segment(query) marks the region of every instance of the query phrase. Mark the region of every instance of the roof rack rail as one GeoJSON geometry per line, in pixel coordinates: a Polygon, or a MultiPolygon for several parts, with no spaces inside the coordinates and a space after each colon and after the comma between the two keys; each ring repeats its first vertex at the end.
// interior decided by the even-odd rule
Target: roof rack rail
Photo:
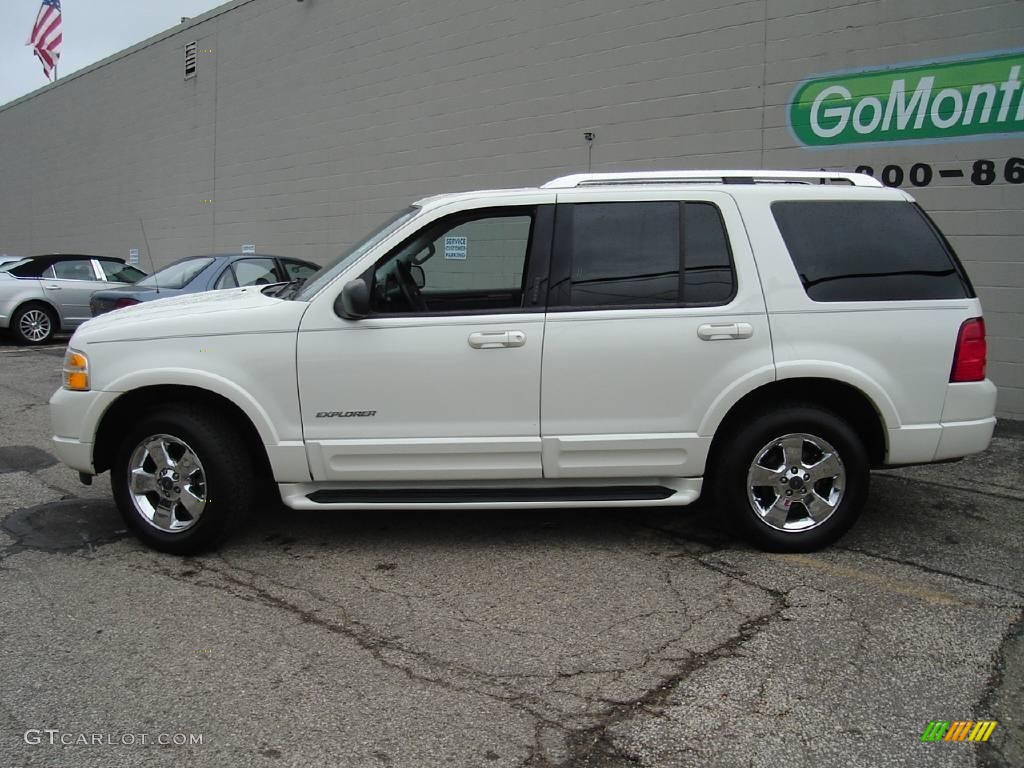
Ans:
{"type": "Polygon", "coordinates": [[[543,185],[542,189],[566,189],[590,186],[699,183],[710,184],[763,184],[770,183],[825,184],[838,182],[860,187],[882,187],[881,181],[865,174],[844,172],[818,171],[729,170],[627,172],[576,174],[556,178],[543,185]]]}

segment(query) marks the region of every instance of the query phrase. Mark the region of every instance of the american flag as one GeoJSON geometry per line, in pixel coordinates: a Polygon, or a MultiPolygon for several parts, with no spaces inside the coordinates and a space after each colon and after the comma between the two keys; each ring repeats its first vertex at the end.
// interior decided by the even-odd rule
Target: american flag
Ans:
{"type": "Polygon", "coordinates": [[[54,79],[62,41],[61,19],[62,20],[60,0],[43,0],[29,39],[26,44],[33,47],[33,51],[42,64],[45,76],[49,79],[54,79]]]}

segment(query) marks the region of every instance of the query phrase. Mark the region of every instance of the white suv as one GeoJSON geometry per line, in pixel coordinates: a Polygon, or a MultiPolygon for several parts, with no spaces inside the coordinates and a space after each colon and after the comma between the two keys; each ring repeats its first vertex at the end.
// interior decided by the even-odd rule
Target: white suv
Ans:
{"type": "Polygon", "coordinates": [[[985,377],[985,336],[980,303],[947,241],[908,194],[855,174],[755,171],[576,174],[536,188],[450,194],[424,199],[402,212],[301,286],[250,287],[162,300],[117,311],[85,323],[71,338],[63,384],[50,401],[57,453],[84,479],[110,468],[114,496],[130,528],[160,550],[185,554],[218,545],[255,504],[277,495],[293,510],[660,506],[690,504],[707,488],[740,531],[764,549],[807,550],[831,543],[853,523],[867,497],[870,467],[950,460],[986,449],[992,435],[996,389],[985,377]]]}

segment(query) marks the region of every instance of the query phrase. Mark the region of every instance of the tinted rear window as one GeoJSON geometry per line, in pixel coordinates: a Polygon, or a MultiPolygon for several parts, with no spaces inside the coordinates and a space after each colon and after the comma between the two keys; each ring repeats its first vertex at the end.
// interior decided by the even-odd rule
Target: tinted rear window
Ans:
{"type": "Polygon", "coordinates": [[[719,210],[711,202],[635,201],[628,202],[560,204],[556,226],[555,245],[557,260],[555,277],[550,302],[552,306],[584,308],[686,306],[727,304],[735,294],[736,282],[728,239],[719,210]]]}
{"type": "Polygon", "coordinates": [[[572,265],[571,304],[578,306],[608,306],[621,305],[674,304],[678,298],[680,264],[679,227],[679,205],[675,202],[646,202],[642,203],[599,203],[574,205],[569,209],[572,229],[572,265]]]}
{"type": "Polygon", "coordinates": [[[772,204],[773,214],[808,296],[814,301],[885,301],[964,298],[973,294],[953,253],[936,228],[918,207],[908,202],[888,201],[780,201],[772,204]]]}
{"type": "Polygon", "coordinates": [[[729,244],[720,212],[713,204],[687,202],[684,206],[685,282],[683,289],[683,303],[693,305],[709,305],[728,302],[735,293],[736,284],[729,244]]]}

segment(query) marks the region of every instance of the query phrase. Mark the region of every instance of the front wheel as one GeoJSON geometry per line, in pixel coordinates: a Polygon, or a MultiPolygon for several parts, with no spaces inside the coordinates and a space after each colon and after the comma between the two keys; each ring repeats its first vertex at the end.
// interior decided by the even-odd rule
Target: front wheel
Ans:
{"type": "Polygon", "coordinates": [[[111,470],[111,481],[116,502],[127,525],[143,542],[160,551],[183,555],[193,554],[214,548],[221,543],[249,512],[256,502],[257,492],[253,463],[247,448],[234,426],[214,410],[180,404],[165,407],[139,421],[121,443],[111,470]]]}
{"type": "Polygon", "coordinates": [[[831,412],[814,406],[791,405],[759,416],[731,437],[719,453],[713,480],[715,496],[740,533],[758,547],[771,551],[811,551],[831,544],[846,532],[860,514],[866,500],[870,474],[868,458],[861,439],[845,420],[831,412]]]}

